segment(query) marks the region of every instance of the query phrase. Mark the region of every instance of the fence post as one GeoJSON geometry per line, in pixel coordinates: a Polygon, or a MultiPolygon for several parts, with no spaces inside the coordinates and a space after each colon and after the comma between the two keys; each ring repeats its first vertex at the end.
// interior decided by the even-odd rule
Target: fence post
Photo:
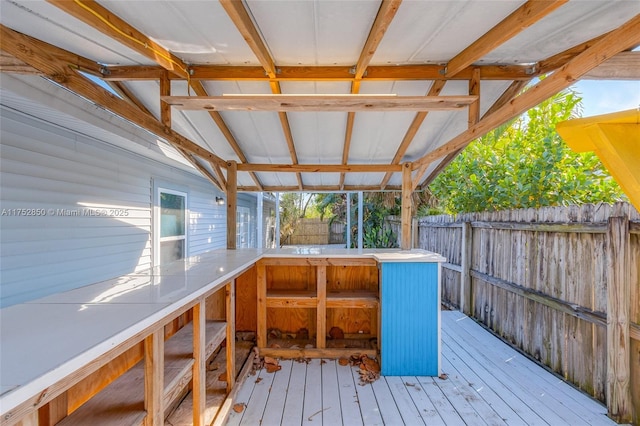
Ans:
{"type": "Polygon", "coordinates": [[[472,227],[470,222],[462,222],[461,267],[460,294],[460,311],[470,316],[473,314],[471,277],[470,273],[472,254],[472,227]]]}
{"type": "Polygon", "coordinates": [[[607,249],[608,253],[607,264],[607,389],[606,398],[609,415],[618,422],[627,423],[631,421],[632,409],[630,382],[630,301],[631,297],[630,278],[630,246],[629,221],[626,215],[622,217],[610,217],[608,221],[607,238],[607,249]]]}

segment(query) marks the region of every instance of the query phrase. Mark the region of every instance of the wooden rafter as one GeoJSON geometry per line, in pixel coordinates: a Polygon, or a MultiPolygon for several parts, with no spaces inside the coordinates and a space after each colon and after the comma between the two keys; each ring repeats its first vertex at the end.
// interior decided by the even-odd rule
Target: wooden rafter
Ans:
{"type": "Polygon", "coordinates": [[[269,52],[252,20],[243,3],[243,2],[235,0],[219,0],[221,4],[255,55],[270,79],[276,78],[276,70],[274,62],[269,52]]]}
{"type": "Polygon", "coordinates": [[[355,68],[354,78],[359,81],[363,76],[381,41],[393,19],[402,1],[403,0],[383,0],[370,31],[355,68]]]}
{"type": "Polygon", "coordinates": [[[162,96],[162,100],[177,109],[184,110],[203,110],[258,111],[399,111],[405,111],[454,110],[463,108],[477,101],[478,97],[465,95],[453,96],[394,96],[372,95],[229,95],[227,96],[195,97],[191,96],[162,96]]]}
{"type": "Polygon", "coordinates": [[[260,164],[253,163],[249,164],[238,164],[237,169],[241,171],[272,172],[285,172],[296,173],[305,172],[310,173],[314,172],[345,173],[382,172],[397,172],[401,171],[401,165],[397,164],[352,164],[348,165],[338,164],[260,164]]]}
{"type": "Polygon", "coordinates": [[[167,70],[183,78],[189,78],[188,66],[180,59],[110,11],[93,0],[46,0],[50,3],[105,34],[144,56],[154,61],[167,70]]]}
{"type": "MultiPolygon", "coordinates": [[[[209,111],[210,116],[216,124],[225,138],[236,154],[241,162],[246,163],[248,162],[248,160],[220,113],[216,111],[209,111]]],[[[200,81],[192,81],[189,83],[197,96],[208,96],[208,93],[200,81]]],[[[258,187],[263,186],[255,173],[249,173],[252,179],[258,187]]],[[[224,183],[225,179],[221,178],[220,180],[224,183]]],[[[221,176],[219,173],[219,179],[221,176]]]]}
{"type": "Polygon", "coordinates": [[[501,22],[494,26],[486,33],[449,61],[446,68],[446,74],[450,76],[454,75],[466,68],[499,46],[556,9],[569,0],[548,1],[534,0],[529,0],[501,22]]]}
{"type": "MultiPolygon", "coordinates": [[[[278,114],[281,124],[287,145],[290,155],[291,160],[293,164],[298,164],[298,159],[293,137],[293,136],[287,114],[281,111],[278,114]]],[[[279,82],[273,80],[270,84],[273,94],[281,94],[281,88],[279,82]]],[[[298,184],[299,190],[303,190],[303,183],[301,174],[297,172],[296,177],[298,184]]]]}
{"type": "MultiPolygon", "coordinates": [[[[117,16],[93,0],[48,0],[49,2],[135,51],[159,64],[160,69],[154,68],[155,79],[160,81],[162,94],[170,87],[169,80],[173,75],[178,78],[187,79],[188,83],[195,92],[202,96],[208,96],[201,82],[191,81],[189,66],[179,58],[128,23],[117,16]]],[[[210,115],[242,162],[247,161],[221,116],[215,112],[210,115]]],[[[161,102],[161,120],[165,125],[170,126],[170,111],[166,103],[161,102]]],[[[257,185],[262,186],[256,175],[252,174],[252,178],[257,185]]],[[[103,75],[110,75],[110,70],[100,69],[103,75]]],[[[212,165],[219,170],[220,166],[212,165]]],[[[152,67],[143,67],[147,69],[152,67]]]]}
{"type": "MultiPolygon", "coordinates": [[[[341,192],[345,191],[349,192],[360,191],[373,191],[377,192],[382,191],[378,185],[364,185],[360,186],[346,185],[342,188],[338,185],[305,185],[304,190],[308,192],[341,192]]],[[[277,192],[295,192],[299,191],[298,186],[264,186],[264,190],[258,190],[257,187],[251,186],[239,186],[237,191],[244,192],[254,192],[258,191],[277,192]]],[[[401,191],[401,186],[391,186],[386,189],[389,191],[401,191]]]]}
{"type": "MultiPolygon", "coordinates": [[[[393,19],[400,5],[402,0],[383,0],[368,35],[367,39],[354,69],[354,79],[351,86],[351,94],[358,94],[360,89],[361,80],[382,39],[393,19]]],[[[347,164],[349,155],[355,120],[355,111],[348,111],[347,122],[343,147],[342,164],[347,164]]],[[[339,187],[344,187],[345,176],[343,172],[340,176],[339,187]]]]}
{"type": "MultiPolygon", "coordinates": [[[[455,157],[461,153],[464,148],[462,148],[447,155],[426,178],[421,182],[423,176],[430,164],[423,165],[418,171],[414,179],[413,187],[417,188],[419,184],[423,190],[455,157]]],[[[513,82],[494,103],[484,115],[485,116],[492,114],[493,112],[509,102],[517,96],[526,86],[528,82],[519,80],[513,82]]]]}
{"type": "Polygon", "coordinates": [[[475,125],[435,150],[429,153],[414,163],[414,168],[419,168],[464,147],[473,140],[533,107],[554,94],[568,87],[589,71],[613,56],[630,47],[640,44],[640,15],[636,15],[624,24],[609,33],[587,49],[569,61],[555,72],[525,92],[483,119],[475,125]]]}
{"type": "MultiPolygon", "coordinates": [[[[244,5],[241,1],[225,0],[220,0],[221,4],[249,46],[256,56],[266,74],[270,80],[270,86],[273,94],[281,94],[280,84],[274,80],[277,74],[274,61],[244,5]]],[[[284,111],[279,111],[279,117],[287,145],[290,153],[291,159],[294,164],[298,164],[298,159],[288,117],[284,111]]],[[[297,173],[298,188],[302,190],[303,184],[301,175],[297,173]]]]}
{"type": "MultiPolygon", "coordinates": [[[[428,111],[421,111],[416,114],[392,160],[392,164],[399,164],[416,135],[420,127],[428,115],[428,111]]],[[[431,86],[426,96],[434,97],[432,96],[438,96],[446,84],[446,80],[435,80],[431,86]]],[[[385,189],[392,175],[392,172],[387,172],[384,177],[381,183],[381,188],[385,189]]]]}
{"type": "Polygon", "coordinates": [[[67,58],[76,56],[59,48],[12,30],[0,24],[1,32],[0,45],[2,49],[40,71],[50,79],[95,103],[166,140],[170,143],[211,162],[226,166],[226,162],[212,153],[167,127],[156,119],[143,113],[134,105],[125,100],[119,98],[76,72],[76,68],[68,64],[70,63],[57,59],[63,57],[67,58]]]}

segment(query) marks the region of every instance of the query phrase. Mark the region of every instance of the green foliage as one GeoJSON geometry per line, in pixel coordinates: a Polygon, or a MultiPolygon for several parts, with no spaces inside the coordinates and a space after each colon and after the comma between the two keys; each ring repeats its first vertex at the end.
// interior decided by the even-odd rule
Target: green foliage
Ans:
{"type": "Polygon", "coordinates": [[[430,189],[440,202],[439,210],[452,214],[466,212],[499,210],[603,202],[611,203],[624,198],[623,193],[594,153],[574,153],[557,134],[555,126],[558,122],[572,118],[580,111],[581,98],[574,91],[564,91],[537,106],[509,124],[497,129],[469,145],[430,185],[430,189]]]}

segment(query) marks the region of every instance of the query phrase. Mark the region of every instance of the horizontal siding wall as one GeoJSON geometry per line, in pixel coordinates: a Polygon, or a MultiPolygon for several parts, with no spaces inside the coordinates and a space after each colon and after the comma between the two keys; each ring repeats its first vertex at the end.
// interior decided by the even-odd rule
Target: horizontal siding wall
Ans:
{"type": "Polygon", "coordinates": [[[215,204],[215,196],[221,194],[205,179],[96,140],[6,109],[1,109],[0,209],[4,212],[0,219],[0,297],[2,307],[149,268],[152,261],[152,224],[153,180],[174,183],[188,190],[189,212],[189,254],[195,254],[226,246],[226,207],[215,204]],[[18,216],[12,209],[41,209],[38,216],[18,216]],[[109,212],[107,216],[90,216],[86,213],[96,213],[98,209],[109,212]],[[119,211],[127,216],[113,215],[119,211]]]}

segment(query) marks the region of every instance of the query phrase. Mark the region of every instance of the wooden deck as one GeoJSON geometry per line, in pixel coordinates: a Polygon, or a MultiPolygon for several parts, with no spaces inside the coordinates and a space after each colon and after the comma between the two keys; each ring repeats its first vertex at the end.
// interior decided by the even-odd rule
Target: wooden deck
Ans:
{"type": "Polygon", "coordinates": [[[505,425],[615,425],[606,415],[605,407],[546,371],[503,343],[466,316],[457,311],[444,311],[442,315],[442,371],[449,376],[446,380],[429,377],[383,377],[372,384],[360,386],[358,373],[354,367],[340,365],[334,360],[313,360],[309,363],[292,361],[281,361],[282,370],[269,374],[263,369],[254,376],[249,376],[240,389],[234,402],[247,404],[241,413],[231,411],[227,425],[346,425],[505,425]]]}

